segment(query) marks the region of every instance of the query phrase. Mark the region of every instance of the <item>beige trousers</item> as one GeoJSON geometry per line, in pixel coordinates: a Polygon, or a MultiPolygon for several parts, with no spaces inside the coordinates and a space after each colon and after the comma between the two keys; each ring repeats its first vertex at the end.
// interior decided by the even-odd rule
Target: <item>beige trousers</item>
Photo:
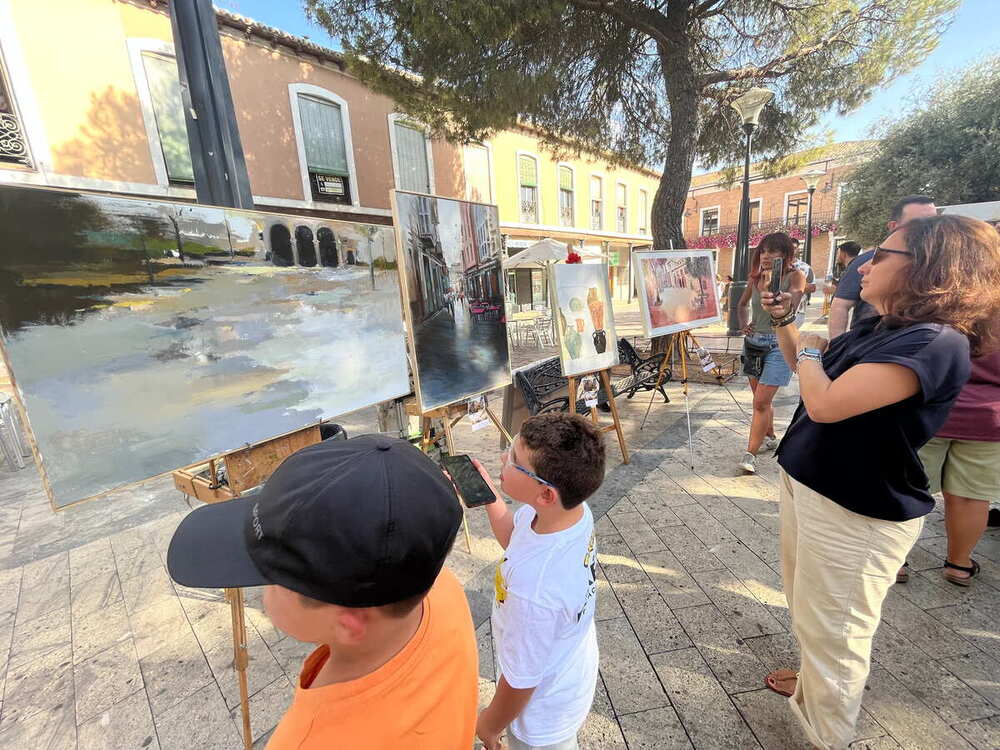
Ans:
{"type": "Polygon", "coordinates": [[[780,496],[781,557],[784,588],[801,657],[797,688],[788,701],[811,741],[820,750],[841,750],[851,743],[870,666],[872,639],[880,621],[882,604],[897,573],[920,534],[923,518],[902,522],[883,521],[851,512],[781,472],[780,496]]]}

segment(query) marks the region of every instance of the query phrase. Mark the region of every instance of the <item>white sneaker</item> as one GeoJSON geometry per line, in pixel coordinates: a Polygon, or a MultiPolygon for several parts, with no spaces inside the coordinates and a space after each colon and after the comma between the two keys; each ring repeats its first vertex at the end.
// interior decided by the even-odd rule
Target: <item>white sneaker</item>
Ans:
{"type": "Polygon", "coordinates": [[[778,446],[780,441],[776,436],[767,436],[764,441],[763,446],[766,450],[771,451],[775,450],[778,446]]]}
{"type": "Polygon", "coordinates": [[[751,452],[746,452],[743,461],[737,466],[746,473],[754,474],[756,473],[755,464],[755,457],[751,452]]]}

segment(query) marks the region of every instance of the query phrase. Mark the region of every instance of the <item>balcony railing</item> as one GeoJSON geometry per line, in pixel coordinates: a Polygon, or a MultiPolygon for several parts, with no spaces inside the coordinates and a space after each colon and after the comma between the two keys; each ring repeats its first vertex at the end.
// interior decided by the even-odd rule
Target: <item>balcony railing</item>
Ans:
{"type": "MultiPolygon", "coordinates": [[[[806,225],[806,218],[804,214],[797,223],[791,220],[787,221],[783,215],[769,217],[759,222],[751,222],[751,234],[767,233],[771,231],[777,231],[780,227],[789,226],[798,226],[804,229],[806,225]]],[[[814,211],[812,219],[813,226],[835,224],[835,213],[831,211],[818,212],[814,211]]],[[[703,234],[707,235],[724,235],[738,232],[738,224],[720,226],[703,234]]]]}
{"type": "Polygon", "coordinates": [[[30,166],[27,144],[18,119],[14,114],[0,111],[0,161],[18,163],[30,166]]]}

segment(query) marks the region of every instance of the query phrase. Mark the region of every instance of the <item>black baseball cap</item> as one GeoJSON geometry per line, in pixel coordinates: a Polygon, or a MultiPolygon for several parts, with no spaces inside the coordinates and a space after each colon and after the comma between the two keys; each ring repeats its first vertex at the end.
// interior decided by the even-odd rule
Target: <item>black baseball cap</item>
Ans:
{"type": "Polygon", "coordinates": [[[463,513],[453,485],[431,459],[404,440],[383,435],[366,435],[347,440],[328,440],[303,448],[287,458],[254,496],[201,506],[182,519],[170,542],[166,564],[174,581],[193,588],[223,588],[276,584],[323,602],[349,607],[369,607],[390,604],[426,592],[434,584],[455,539],[463,513]]]}

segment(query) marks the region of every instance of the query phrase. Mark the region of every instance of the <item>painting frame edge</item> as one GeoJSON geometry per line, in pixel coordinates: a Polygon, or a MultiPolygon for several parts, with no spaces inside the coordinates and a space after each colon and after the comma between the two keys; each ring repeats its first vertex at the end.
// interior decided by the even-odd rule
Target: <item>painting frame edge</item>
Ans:
{"type": "MultiPolygon", "coordinates": [[[[499,208],[496,204],[453,198],[427,193],[394,188],[389,191],[398,263],[401,304],[405,323],[405,334],[407,341],[407,358],[410,364],[417,409],[423,415],[430,414],[488,393],[513,384],[513,371],[510,353],[509,336],[506,337],[508,344],[507,364],[505,370],[509,378],[505,384],[485,390],[474,391],[452,401],[426,408],[421,390],[416,343],[416,330],[408,298],[409,278],[409,264],[404,260],[406,249],[403,244],[403,234],[397,195],[409,195],[429,198],[435,200],[447,200],[455,202],[486,206],[495,209],[499,218],[499,208]]],[[[501,295],[504,300],[504,314],[506,318],[506,283],[501,254],[498,258],[500,265],[499,280],[501,295]]]]}
{"type": "Polygon", "coordinates": [[[717,284],[714,279],[717,269],[711,250],[691,249],[681,250],[633,250],[632,258],[639,261],[634,266],[636,270],[639,304],[645,336],[651,338],[697,329],[720,322],[723,318],[717,284]],[[711,286],[716,308],[718,314],[712,317],[658,327],[653,327],[645,289],[645,272],[641,261],[645,259],[651,260],[670,256],[675,257],[691,257],[708,256],[713,274],[711,286]]]}

